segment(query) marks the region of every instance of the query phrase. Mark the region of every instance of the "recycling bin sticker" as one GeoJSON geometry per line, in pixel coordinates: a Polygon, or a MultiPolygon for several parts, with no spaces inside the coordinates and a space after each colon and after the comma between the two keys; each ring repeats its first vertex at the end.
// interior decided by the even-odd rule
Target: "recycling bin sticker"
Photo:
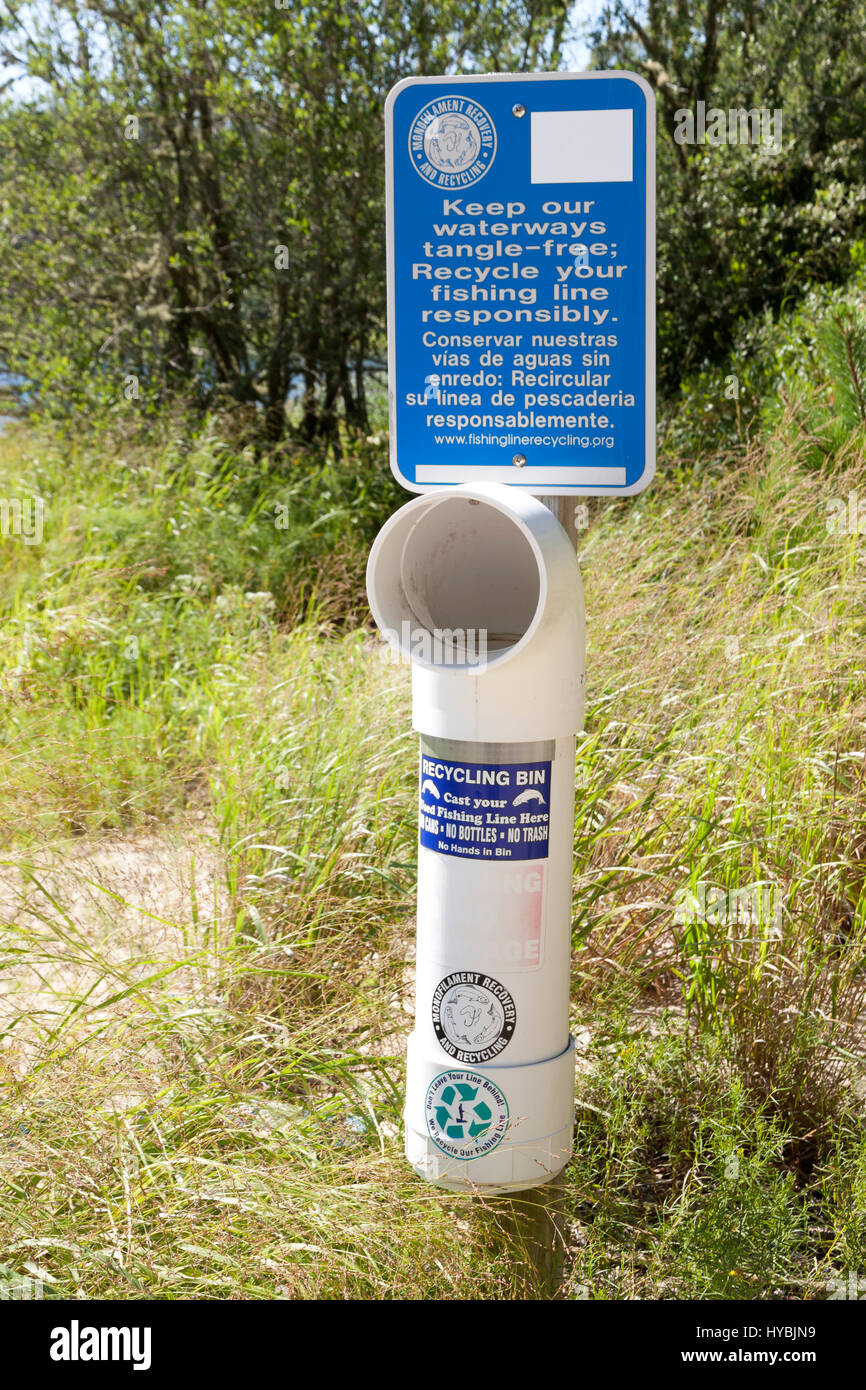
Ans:
{"type": "Polygon", "coordinates": [[[548,857],[551,771],[551,761],[505,764],[466,763],[435,757],[422,751],[420,775],[419,829],[421,846],[439,853],[477,859],[508,860],[542,859],[548,857]]]}

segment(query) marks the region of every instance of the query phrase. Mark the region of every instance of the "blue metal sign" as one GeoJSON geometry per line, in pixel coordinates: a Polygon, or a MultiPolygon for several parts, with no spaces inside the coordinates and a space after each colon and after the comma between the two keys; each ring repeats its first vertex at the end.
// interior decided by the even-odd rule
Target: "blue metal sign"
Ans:
{"type": "Polygon", "coordinates": [[[653,477],[655,415],[654,312],[654,100],[650,86],[634,73],[615,72],[409,78],[392,89],[386,107],[390,428],[392,470],[403,485],[416,493],[467,481],[507,482],[537,494],[617,495],[642,491],[653,477]]]}

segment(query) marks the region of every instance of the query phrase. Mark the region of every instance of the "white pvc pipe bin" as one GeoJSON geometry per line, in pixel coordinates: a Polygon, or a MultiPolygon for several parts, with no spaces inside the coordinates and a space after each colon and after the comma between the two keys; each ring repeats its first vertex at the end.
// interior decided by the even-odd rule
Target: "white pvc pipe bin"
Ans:
{"type": "Polygon", "coordinates": [[[420,736],[416,1024],[408,1043],[406,1157],[421,1177],[449,1189],[486,1192],[524,1189],[547,1182],[565,1166],[572,1152],[574,1061],[568,1026],[572,883],[575,734],[582,728],[585,669],[584,605],[580,573],[571,543],[551,511],[534,497],[500,484],[465,484],[415,498],[390,518],[373,545],[366,573],[371,610],[385,639],[412,667],[413,724],[420,736]]]}

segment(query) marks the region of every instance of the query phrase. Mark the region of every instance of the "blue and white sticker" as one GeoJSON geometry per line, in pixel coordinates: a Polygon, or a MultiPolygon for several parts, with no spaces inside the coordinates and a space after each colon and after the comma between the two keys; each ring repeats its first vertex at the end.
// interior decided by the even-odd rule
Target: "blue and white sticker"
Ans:
{"type": "Polygon", "coordinates": [[[510,764],[467,763],[421,754],[419,817],[420,842],[423,847],[442,854],[479,859],[519,860],[540,859],[548,857],[550,806],[551,761],[510,764]]]}
{"type": "Polygon", "coordinates": [[[509,1107],[505,1096],[498,1086],[486,1076],[470,1071],[455,1070],[442,1073],[436,1077],[428,1088],[425,1104],[425,1114],[428,1133],[438,1148],[453,1158],[465,1161],[484,1156],[498,1147],[506,1133],[509,1119],[509,1107]]]}
{"type": "Polygon", "coordinates": [[[473,99],[453,93],[427,103],[418,113],[411,125],[409,135],[409,155],[416,172],[428,183],[439,189],[457,190],[468,187],[482,179],[494,162],[497,144],[496,131],[488,112],[473,99]]]}

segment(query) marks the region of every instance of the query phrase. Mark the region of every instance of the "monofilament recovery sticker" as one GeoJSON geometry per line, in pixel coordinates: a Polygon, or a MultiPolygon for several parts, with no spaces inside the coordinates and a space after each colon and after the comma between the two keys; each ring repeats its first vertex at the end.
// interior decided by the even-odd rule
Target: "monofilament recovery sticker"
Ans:
{"type": "Polygon", "coordinates": [[[455,1070],[438,1075],[428,1088],[425,1104],[425,1114],[428,1133],[439,1149],[458,1160],[471,1160],[490,1153],[501,1143],[508,1126],[509,1110],[505,1095],[491,1080],[477,1073],[455,1070]]]}
{"type": "Polygon", "coordinates": [[[438,1040],[444,1051],[460,1062],[476,1063],[489,1061],[497,1057],[511,1041],[516,1025],[516,1008],[512,995],[501,982],[481,972],[453,972],[438,983],[432,1001],[432,1024],[438,1040]]]}

